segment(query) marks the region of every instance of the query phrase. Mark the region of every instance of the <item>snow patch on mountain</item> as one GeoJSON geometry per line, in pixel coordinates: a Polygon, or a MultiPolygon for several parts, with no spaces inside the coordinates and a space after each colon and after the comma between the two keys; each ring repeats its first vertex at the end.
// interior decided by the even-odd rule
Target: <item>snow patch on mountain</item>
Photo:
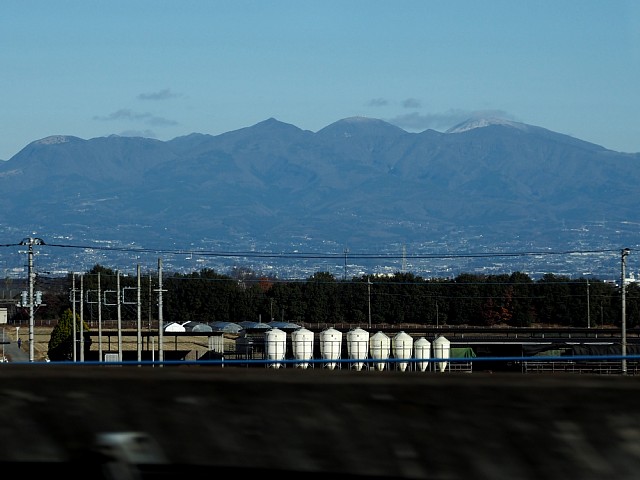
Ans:
{"type": "Polygon", "coordinates": [[[44,145],[49,145],[67,143],[71,140],[68,136],[60,135],[52,135],[54,136],[49,136],[35,142],[33,143],[37,144],[44,145]]]}
{"type": "Polygon", "coordinates": [[[522,130],[526,130],[528,125],[499,118],[476,118],[467,120],[448,129],[445,133],[462,133],[477,128],[481,128],[494,125],[499,125],[508,126],[522,130]]]}

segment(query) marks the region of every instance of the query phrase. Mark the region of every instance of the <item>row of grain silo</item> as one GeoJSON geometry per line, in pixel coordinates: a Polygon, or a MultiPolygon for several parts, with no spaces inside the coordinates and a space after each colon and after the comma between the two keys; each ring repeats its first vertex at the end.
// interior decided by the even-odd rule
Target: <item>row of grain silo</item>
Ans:
{"type": "Polygon", "coordinates": [[[343,364],[352,369],[374,368],[380,371],[393,368],[403,371],[410,369],[428,371],[433,364],[436,370],[443,372],[447,369],[450,354],[450,342],[443,336],[437,337],[432,343],[422,336],[416,340],[410,335],[402,331],[391,337],[380,330],[373,335],[361,328],[355,328],[344,333],[332,327],[325,329],[317,334],[302,327],[290,332],[290,339],[287,338],[287,332],[278,328],[272,328],[264,332],[264,351],[268,367],[279,368],[290,363],[297,368],[306,368],[318,364],[327,369],[341,368],[343,364]]]}

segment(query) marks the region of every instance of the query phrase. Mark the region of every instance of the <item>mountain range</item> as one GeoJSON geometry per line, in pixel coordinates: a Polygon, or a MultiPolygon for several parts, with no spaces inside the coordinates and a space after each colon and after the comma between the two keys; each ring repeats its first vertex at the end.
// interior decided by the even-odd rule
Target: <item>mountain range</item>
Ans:
{"type": "Polygon", "coordinates": [[[535,126],[498,119],[474,119],[442,132],[430,130],[412,134],[377,118],[344,118],[314,133],[271,118],[254,125],[218,135],[194,133],[167,141],[138,137],[107,136],[87,140],[67,135],[55,135],[30,143],[9,160],[0,162],[0,224],[6,244],[35,233],[46,241],[62,238],[72,243],[107,242],[163,249],[242,251],[311,251],[333,253],[347,250],[365,252],[399,251],[400,244],[414,251],[441,252],[554,249],[566,250],[632,247],[638,243],[640,155],[612,151],[601,146],[535,126]]]}

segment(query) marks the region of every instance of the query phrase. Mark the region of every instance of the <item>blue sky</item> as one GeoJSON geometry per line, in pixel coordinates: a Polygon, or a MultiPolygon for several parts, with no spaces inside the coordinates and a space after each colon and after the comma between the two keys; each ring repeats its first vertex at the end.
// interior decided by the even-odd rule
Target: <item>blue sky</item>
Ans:
{"type": "Polygon", "coordinates": [[[0,6],[0,69],[1,114],[0,159],[8,160],[30,142],[52,135],[71,135],[86,139],[110,135],[135,135],[167,140],[195,132],[215,135],[255,124],[271,117],[313,132],[348,116],[380,118],[415,133],[429,128],[442,131],[473,116],[497,116],[539,126],[624,152],[640,152],[640,2],[592,0],[481,1],[339,0],[304,1],[122,0],[4,0],[0,6]]]}

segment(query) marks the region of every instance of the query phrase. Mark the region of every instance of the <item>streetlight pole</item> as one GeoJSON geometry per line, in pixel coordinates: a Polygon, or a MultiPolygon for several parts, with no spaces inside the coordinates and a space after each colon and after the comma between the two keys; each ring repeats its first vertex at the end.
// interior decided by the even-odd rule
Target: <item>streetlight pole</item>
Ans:
{"type": "Polygon", "coordinates": [[[33,257],[34,253],[33,248],[34,245],[45,245],[44,241],[39,238],[33,238],[29,237],[24,239],[19,244],[28,246],[28,294],[29,320],[29,361],[34,362],[35,353],[34,336],[34,288],[35,274],[33,271],[33,257]]]}
{"type": "Polygon", "coordinates": [[[630,252],[630,251],[627,247],[621,251],[621,317],[622,339],[621,347],[622,357],[622,374],[626,376],[627,372],[626,353],[627,348],[626,325],[626,295],[625,274],[626,258],[630,252]]]}

